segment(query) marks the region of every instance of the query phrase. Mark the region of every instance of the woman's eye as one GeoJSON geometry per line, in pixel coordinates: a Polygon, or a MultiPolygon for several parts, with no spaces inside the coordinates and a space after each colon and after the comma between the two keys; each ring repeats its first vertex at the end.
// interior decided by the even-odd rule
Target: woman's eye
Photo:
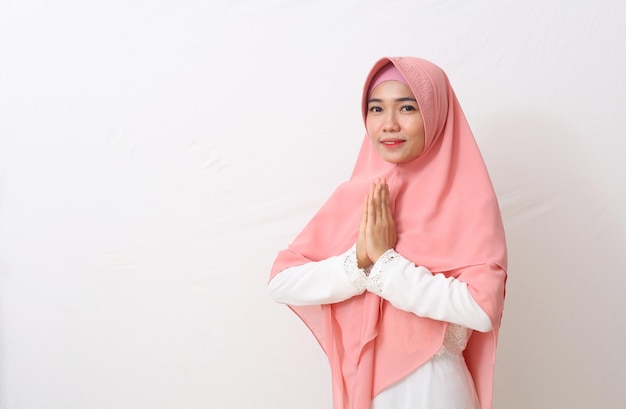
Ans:
{"type": "Polygon", "coordinates": [[[417,110],[416,107],[409,105],[405,105],[401,107],[402,112],[403,111],[413,111],[417,110]]]}
{"type": "Polygon", "coordinates": [[[373,106],[369,108],[369,111],[372,112],[381,112],[382,110],[383,109],[377,106],[373,106]]]}

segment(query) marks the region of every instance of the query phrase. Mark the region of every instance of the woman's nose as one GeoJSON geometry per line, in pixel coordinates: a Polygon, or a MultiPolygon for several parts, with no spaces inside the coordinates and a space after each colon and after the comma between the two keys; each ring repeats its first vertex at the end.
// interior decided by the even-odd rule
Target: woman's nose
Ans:
{"type": "Polygon", "coordinates": [[[400,127],[395,114],[391,113],[389,113],[385,116],[383,124],[383,131],[388,132],[396,132],[398,131],[400,127]]]}

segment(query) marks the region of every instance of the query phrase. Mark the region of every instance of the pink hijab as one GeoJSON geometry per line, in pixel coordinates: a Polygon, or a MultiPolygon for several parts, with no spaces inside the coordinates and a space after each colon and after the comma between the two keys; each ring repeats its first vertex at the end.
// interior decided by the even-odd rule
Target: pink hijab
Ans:
{"type": "MultiPolygon", "coordinates": [[[[362,114],[366,118],[368,90],[376,74],[389,63],[393,64],[406,80],[417,100],[424,120],[426,134],[425,151],[409,163],[393,164],[383,161],[365,135],[353,172],[349,180],[340,185],[288,248],[279,252],[271,271],[270,279],[285,268],[342,254],[356,242],[362,203],[371,183],[378,177],[385,177],[390,187],[393,214],[397,225],[398,241],[395,250],[418,265],[423,265],[433,272],[455,277],[467,283],[473,297],[491,319],[493,330],[488,333],[474,332],[464,354],[475,384],[482,409],[491,409],[495,351],[504,302],[507,257],[504,231],[496,197],[483,160],[466,119],[445,73],[433,63],[414,57],[387,57],[376,62],[366,79],[363,91],[362,114]]],[[[448,324],[397,309],[388,302],[369,291],[340,303],[292,308],[312,331],[329,359],[333,383],[334,409],[369,409],[371,400],[384,389],[406,376],[432,357],[440,347],[448,324]]]]}

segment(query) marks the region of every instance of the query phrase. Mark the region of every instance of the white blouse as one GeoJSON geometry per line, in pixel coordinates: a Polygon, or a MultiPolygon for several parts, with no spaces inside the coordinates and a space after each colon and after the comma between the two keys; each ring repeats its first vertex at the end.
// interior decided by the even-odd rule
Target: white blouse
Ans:
{"type": "Polygon", "coordinates": [[[392,249],[383,254],[371,268],[358,269],[355,245],[342,255],[285,269],[277,274],[269,283],[270,296],[276,302],[294,306],[327,304],[340,302],[367,291],[374,292],[398,308],[422,317],[449,322],[442,347],[431,359],[406,377],[382,391],[372,400],[372,409],[476,409],[480,409],[472,379],[462,355],[473,329],[485,333],[492,329],[490,319],[472,297],[465,282],[440,274],[433,274],[424,266],[417,266],[392,249]]]}

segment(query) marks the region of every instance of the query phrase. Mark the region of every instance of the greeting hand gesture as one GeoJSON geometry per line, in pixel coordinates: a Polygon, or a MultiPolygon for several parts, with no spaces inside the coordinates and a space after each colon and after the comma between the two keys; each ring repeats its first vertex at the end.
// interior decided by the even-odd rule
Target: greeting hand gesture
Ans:
{"type": "Polygon", "coordinates": [[[397,242],[397,235],[395,223],[392,215],[389,197],[389,189],[385,179],[379,179],[371,185],[370,190],[367,196],[364,200],[361,221],[359,227],[357,246],[357,257],[359,269],[365,267],[375,262],[384,253],[389,249],[394,247],[397,242]]]}

